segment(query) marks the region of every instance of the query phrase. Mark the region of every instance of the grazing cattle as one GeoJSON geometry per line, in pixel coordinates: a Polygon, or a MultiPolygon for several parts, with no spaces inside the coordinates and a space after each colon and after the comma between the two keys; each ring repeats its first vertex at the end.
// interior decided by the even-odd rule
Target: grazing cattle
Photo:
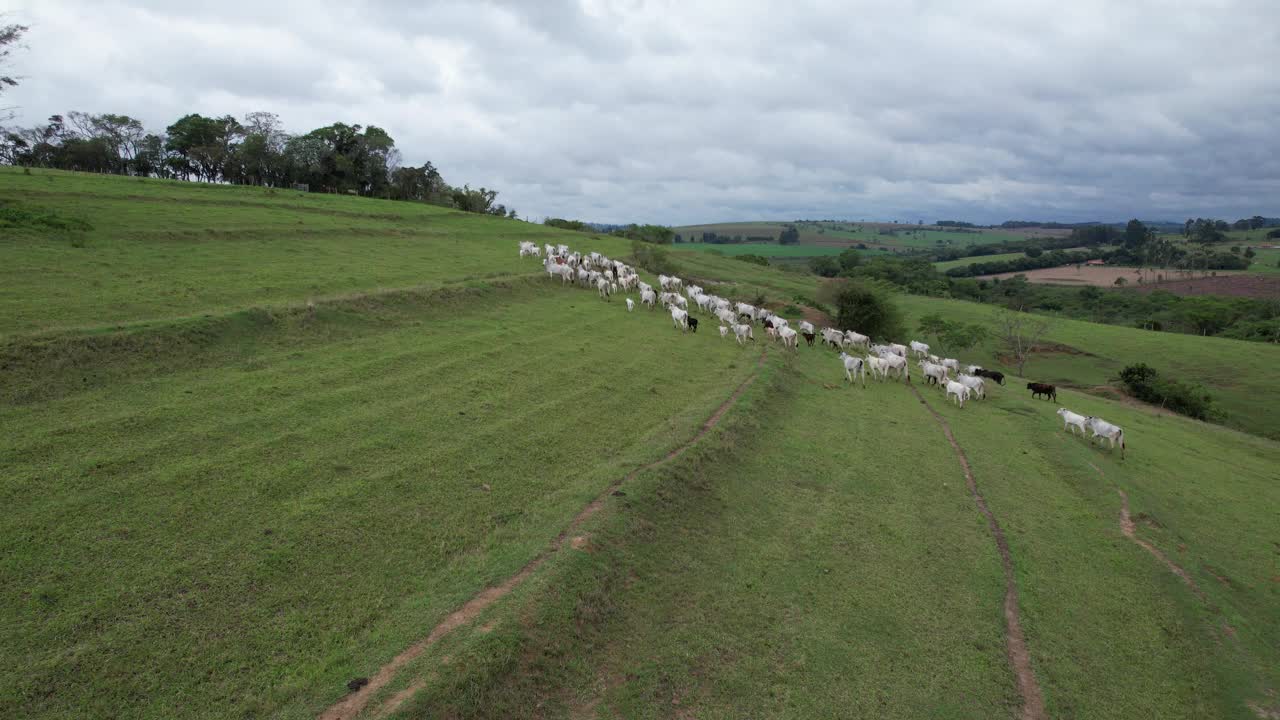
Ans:
{"type": "Polygon", "coordinates": [[[1056,388],[1054,385],[1042,383],[1028,383],[1026,388],[1032,391],[1033,395],[1033,399],[1041,395],[1045,396],[1046,399],[1051,399],[1056,402],[1056,388]]]}
{"type": "Polygon", "coordinates": [[[630,297],[625,299],[628,313],[634,311],[634,301],[630,297]]]}
{"type": "Polygon", "coordinates": [[[833,345],[831,346],[838,349],[843,346],[845,338],[844,334],[837,330],[830,328],[824,328],[822,332],[823,343],[833,345]]]}
{"type": "Polygon", "coordinates": [[[1056,414],[1064,420],[1064,431],[1072,432],[1074,434],[1073,428],[1079,429],[1081,435],[1084,436],[1087,423],[1089,418],[1064,408],[1059,408],[1056,414]]]}
{"type": "Polygon", "coordinates": [[[695,317],[687,315],[686,320],[688,326],[690,330],[696,333],[698,326],[699,320],[695,317]]]}
{"type": "Polygon", "coordinates": [[[733,330],[735,334],[735,341],[742,345],[746,339],[754,340],[752,330],[752,326],[749,324],[733,324],[733,330]]]}
{"type": "Polygon", "coordinates": [[[870,340],[869,336],[863,335],[854,331],[850,330],[844,333],[844,344],[848,346],[856,346],[866,348],[870,346],[870,340]]]}
{"type": "Polygon", "coordinates": [[[602,277],[596,281],[598,292],[601,298],[611,302],[610,283],[602,277]]]}
{"type": "Polygon", "coordinates": [[[965,367],[965,374],[972,376],[977,376],[982,369],[980,366],[974,365],[970,365],[965,367]]]}
{"type": "Polygon", "coordinates": [[[651,310],[655,309],[657,299],[655,294],[652,289],[647,289],[641,292],[641,303],[649,306],[651,310]]]}
{"type": "Polygon", "coordinates": [[[1121,457],[1124,458],[1125,452],[1125,443],[1123,430],[1118,426],[1114,425],[1096,417],[1091,416],[1086,419],[1086,426],[1091,430],[1093,434],[1090,439],[1091,444],[1094,438],[1101,437],[1106,439],[1110,442],[1110,446],[1113,450],[1118,443],[1121,449],[1121,457]]]}
{"type": "Polygon", "coordinates": [[[855,381],[854,378],[861,374],[862,383],[865,389],[866,383],[865,361],[859,357],[849,355],[842,351],[839,356],[843,364],[846,378],[852,385],[855,381]]]}
{"type": "Polygon", "coordinates": [[[948,401],[953,395],[962,410],[964,402],[969,397],[969,388],[961,383],[949,380],[946,384],[946,393],[948,401]]]}
{"type": "Polygon", "coordinates": [[[985,390],[985,384],[983,378],[965,374],[959,374],[956,380],[970,389],[970,394],[975,396],[980,399],[985,399],[986,395],[985,390]]]}
{"type": "Polygon", "coordinates": [[[806,332],[802,334],[805,339],[808,346],[811,347],[813,346],[816,336],[814,332],[806,332]]]}
{"type": "Polygon", "coordinates": [[[722,338],[726,338],[729,330],[730,329],[722,324],[719,328],[720,335],[722,338]]]}
{"type": "Polygon", "coordinates": [[[803,334],[807,333],[811,334],[815,333],[815,328],[813,324],[807,321],[802,320],[798,323],[798,327],[799,331],[803,334]]]}
{"type": "Polygon", "coordinates": [[[783,327],[776,331],[785,348],[790,347],[795,350],[798,346],[798,334],[793,328],[787,327],[783,327]]]}
{"type": "Polygon", "coordinates": [[[923,359],[919,363],[927,383],[931,381],[942,387],[948,380],[947,367],[929,362],[923,359]]]}
{"type": "Polygon", "coordinates": [[[944,358],[941,364],[948,369],[953,370],[959,375],[960,370],[960,366],[958,360],[951,358],[944,358]]]}
{"type": "Polygon", "coordinates": [[[910,382],[909,369],[909,365],[905,357],[895,354],[889,354],[882,358],[885,364],[885,374],[892,370],[900,372],[905,382],[910,382]]]}
{"type": "Polygon", "coordinates": [[[990,379],[1002,386],[1004,385],[1004,374],[998,371],[994,371],[985,369],[978,369],[974,374],[978,376],[990,379]]]}
{"type": "Polygon", "coordinates": [[[883,358],[873,355],[869,355],[865,358],[867,366],[871,369],[873,375],[882,381],[887,377],[887,366],[883,358]]]}
{"type": "Polygon", "coordinates": [[[903,358],[907,358],[907,348],[905,345],[894,343],[890,343],[887,347],[895,354],[903,358]]]}
{"type": "Polygon", "coordinates": [[[738,317],[745,316],[754,321],[756,318],[756,309],[754,306],[744,303],[738,302],[735,308],[738,317]]]}
{"type": "Polygon", "coordinates": [[[688,329],[688,313],[682,309],[673,307],[670,311],[674,326],[683,332],[688,329]]]}
{"type": "Polygon", "coordinates": [[[909,344],[911,350],[917,358],[927,357],[930,352],[930,345],[916,341],[911,341],[909,344]]]}
{"type": "Polygon", "coordinates": [[[718,309],[715,316],[720,320],[722,324],[729,325],[736,325],[737,317],[731,310],[725,309],[718,309]]]}

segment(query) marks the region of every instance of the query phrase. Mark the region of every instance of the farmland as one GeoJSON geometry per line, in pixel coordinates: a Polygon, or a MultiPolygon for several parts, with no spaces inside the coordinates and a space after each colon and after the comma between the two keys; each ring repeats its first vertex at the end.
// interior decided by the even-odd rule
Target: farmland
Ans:
{"type": "MultiPolygon", "coordinates": [[[[706,232],[732,237],[738,236],[744,240],[754,237],[767,237],[776,241],[778,235],[793,223],[799,233],[798,247],[808,248],[808,256],[823,254],[818,248],[843,248],[862,244],[873,250],[883,249],[887,251],[930,250],[952,245],[961,246],[996,243],[1038,237],[1062,237],[1066,231],[1031,228],[1023,230],[987,229],[967,230],[888,223],[823,221],[819,222],[744,222],[686,226],[674,228],[686,241],[699,238],[706,232]]],[[[695,243],[689,243],[689,247],[699,246],[695,243]]]]}
{"type": "Polygon", "coordinates": [[[937,262],[933,263],[935,269],[941,272],[945,272],[950,269],[957,267],[965,267],[972,264],[982,262],[993,262],[1015,260],[1026,256],[1023,252],[997,254],[959,258],[954,260],[937,262]]]}
{"type": "MultiPolygon", "coordinates": [[[[536,261],[516,257],[515,241],[559,242],[624,257],[628,242],[408,203],[55,173],[22,174],[0,170],[0,199],[89,224],[71,235],[19,227],[0,238],[2,462],[0,708],[7,717],[314,717],[350,706],[366,717],[1012,717],[1041,702],[1044,717],[1241,717],[1273,707],[1280,665],[1274,545],[1279,450],[1273,346],[1059,321],[1050,339],[1066,347],[1033,356],[1027,374],[1062,384],[1061,403],[1126,427],[1128,458],[1064,434],[1052,403],[1032,400],[1016,381],[959,410],[927,386],[886,383],[848,389],[829,349],[740,346],[712,331],[680,334],[665,316],[548,282],[536,261]],[[1236,431],[1084,393],[1137,358],[1203,382],[1220,398],[1236,431]],[[1008,587],[1027,651],[1023,665],[1009,662],[1008,587]],[[979,493],[1006,541],[1008,565],[974,494],[979,493]]],[[[820,295],[817,279],[678,246],[669,252],[683,274],[780,307],[820,295]]],[[[986,322],[992,308],[948,299],[897,297],[909,323],[932,311],[963,322],[986,322]]],[[[992,346],[964,355],[997,366],[992,346]]]]}

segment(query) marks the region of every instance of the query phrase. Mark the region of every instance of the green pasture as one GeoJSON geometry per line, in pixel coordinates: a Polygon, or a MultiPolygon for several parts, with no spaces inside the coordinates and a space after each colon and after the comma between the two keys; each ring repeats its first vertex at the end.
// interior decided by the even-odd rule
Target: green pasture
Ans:
{"type": "Polygon", "coordinates": [[[977,263],[994,262],[1014,260],[1025,257],[1025,253],[1021,252],[1016,252],[981,256],[960,258],[955,260],[937,262],[933,263],[934,268],[940,272],[945,272],[953,268],[962,267],[977,263]]]}
{"type": "Polygon", "coordinates": [[[843,247],[796,244],[792,245],[765,244],[761,243],[738,244],[681,243],[672,247],[678,249],[722,254],[728,256],[751,254],[767,257],[804,258],[819,256],[835,256],[847,249],[843,247]]]}

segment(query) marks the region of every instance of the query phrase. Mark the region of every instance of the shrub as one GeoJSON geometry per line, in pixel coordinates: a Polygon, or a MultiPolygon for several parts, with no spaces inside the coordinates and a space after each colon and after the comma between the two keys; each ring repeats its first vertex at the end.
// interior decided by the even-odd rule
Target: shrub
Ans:
{"type": "Polygon", "coordinates": [[[635,264],[655,274],[675,275],[678,269],[664,248],[635,238],[632,243],[632,253],[635,264]]]}
{"type": "Polygon", "coordinates": [[[1126,367],[1119,373],[1119,378],[1131,395],[1139,399],[1196,419],[1205,420],[1218,419],[1222,413],[1212,405],[1213,399],[1200,385],[1162,378],[1157,370],[1145,364],[1140,363],[1126,367]]]}
{"type": "Polygon", "coordinates": [[[904,334],[901,314],[886,293],[866,284],[850,283],[839,292],[835,299],[836,323],[838,328],[844,330],[854,330],[877,339],[888,339],[900,337],[904,334]]]}
{"type": "Polygon", "coordinates": [[[733,255],[734,259],[745,262],[762,266],[767,266],[770,264],[768,258],[764,256],[752,254],[733,255]]]}

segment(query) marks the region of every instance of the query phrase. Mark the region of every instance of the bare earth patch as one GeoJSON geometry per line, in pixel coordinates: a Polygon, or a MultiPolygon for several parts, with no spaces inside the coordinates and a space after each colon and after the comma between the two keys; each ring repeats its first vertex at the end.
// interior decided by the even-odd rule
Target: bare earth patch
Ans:
{"type": "Polygon", "coordinates": [[[1081,287],[1085,286],[1114,287],[1117,280],[1123,278],[1125,288],[1147,293],[1162,290],[1179,295],[1222,295],[1264,298],[1280,298],[1280,276],[1252,274],[1241,271],[1210,271],[1215,275],[1198,277],[1170,269],[1142,269],[1114,266],[1069,266],[980,276],[979,279],[1007,279],[1021,274],[1031,283],[1081,287]]]}

